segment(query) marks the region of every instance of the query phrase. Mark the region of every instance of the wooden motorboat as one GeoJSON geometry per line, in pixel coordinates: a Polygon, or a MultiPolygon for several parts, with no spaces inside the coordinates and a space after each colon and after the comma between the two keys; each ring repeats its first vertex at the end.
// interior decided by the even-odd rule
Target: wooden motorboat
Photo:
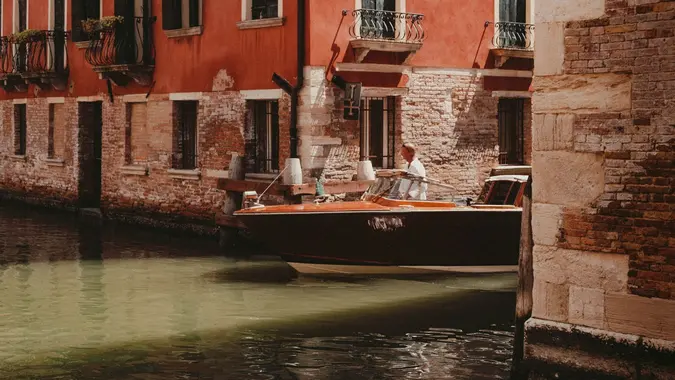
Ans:
{"type": "Polygon", "coordinates": [[[243,208],[235,213],[253,237],[301,272],[314,271],[318,273],[355,273],[462,271],[473,271],[469,268],[483,268],[487,271],[514,270],[518,260],[523,193],[528,175],[502,175],[490,177],[486,182],[479,199],[474,203],[469,199],[456,199],[449,195],[448,186],[441,183],[400,170],[377,171],[376,180],[358,201],[267,206],[259,204],[255,192],[246,194],[243,208]],[[428,187],[426,200],[409,199],[407,190],[401,187],[424,184],[428,187]]]}

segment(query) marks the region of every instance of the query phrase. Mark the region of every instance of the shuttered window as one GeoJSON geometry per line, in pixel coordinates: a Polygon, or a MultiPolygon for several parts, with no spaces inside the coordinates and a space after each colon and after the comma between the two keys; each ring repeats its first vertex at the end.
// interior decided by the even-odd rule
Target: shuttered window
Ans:
{"type": "Polygon", "coordinates": [[[72,24],[72,41],[86,41],[90,39],[87,33],[82,30],[82,21],[89,19],[100,19],[100,0],[72,0],[71,20],[72,24]]]}
{"type": "Polygon", "coordinates": [[[162,25],[164,30],[173,30],[194,27],[201,26],[201,4],[202,0],[162,0],[162,25]]]}

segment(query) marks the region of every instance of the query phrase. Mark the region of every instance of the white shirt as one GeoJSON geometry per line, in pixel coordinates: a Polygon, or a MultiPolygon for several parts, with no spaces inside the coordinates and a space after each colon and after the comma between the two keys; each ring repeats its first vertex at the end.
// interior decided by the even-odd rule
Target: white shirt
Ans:
{"type": "MultiPolygon", "coordinates": [[[[408,194],[408,198],[415,200],[426,200],[426,196],[428,184],[426,183],[412,182],[412,185],[410,180],[404,179],[401,182],[400,187],[401,191],[406,191],[409,187],[408,194]]],[[[409,164],[407,169],[410,173],[418,175],[426,178],[426,172],[424,167],[417,157],[414,157],[412,161],[409,164]]]]}

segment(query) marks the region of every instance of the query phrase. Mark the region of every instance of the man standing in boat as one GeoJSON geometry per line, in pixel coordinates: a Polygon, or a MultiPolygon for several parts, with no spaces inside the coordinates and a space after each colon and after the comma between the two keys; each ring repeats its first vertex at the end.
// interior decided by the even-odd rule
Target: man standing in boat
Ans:
{"type": "MultiPolygon", "coordinates": [[[[401,154],[408,163],[406,170],[411,173],[419,176],[426,177],[426,172],[424,166],[418,158],[416,152],[416,147],[411,143],[404,143],[401,149],[401,154]]],[[[426,200],[427,187],[428,183],[412,182],[406,179],[401,180],[399,190],[402,192],[408,191],[408,199],[421,200],[426,200]]]]}

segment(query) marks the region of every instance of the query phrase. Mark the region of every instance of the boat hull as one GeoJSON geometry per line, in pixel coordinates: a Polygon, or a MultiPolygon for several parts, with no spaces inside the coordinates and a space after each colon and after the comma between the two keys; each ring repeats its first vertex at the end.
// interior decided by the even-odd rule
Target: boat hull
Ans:
{"type": "Polygon", "coordinates": [[[452,210],[404,210],[323,212],[269,213],[242,213],[237,216],[255,239],[260,241],[270,250],[289,262],[314,264],[392,266],[504,266],[517,265],[520,239],[521,209],[479,209],[459,207],[452,210]]]}

